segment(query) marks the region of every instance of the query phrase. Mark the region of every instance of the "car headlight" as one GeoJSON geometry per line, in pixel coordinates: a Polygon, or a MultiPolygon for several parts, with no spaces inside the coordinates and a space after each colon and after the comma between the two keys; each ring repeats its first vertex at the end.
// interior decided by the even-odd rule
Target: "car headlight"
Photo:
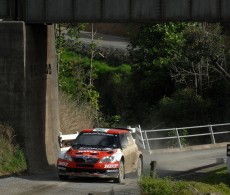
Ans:
{"type": "Polygon", "coordinates": [[[68,161],[72,161],[72,158],[70,154],[67,153],[64,155],[64,159],[68,161]]]}
{"type": "Polygon", "coordinates": [[[115,157],[113,156],[106,156],[102,158],[100,162],[104,163],[107,162],[114,162],[115,161],[115,157]]]}

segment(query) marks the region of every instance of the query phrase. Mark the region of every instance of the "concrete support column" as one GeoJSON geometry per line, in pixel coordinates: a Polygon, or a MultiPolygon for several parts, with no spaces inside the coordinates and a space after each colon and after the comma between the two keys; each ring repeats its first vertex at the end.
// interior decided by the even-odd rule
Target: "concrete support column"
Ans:
{"type": "Polygon", "coordinates": [[[58,93],[57,72],[57,65],[55,51],[55,45],[54,28],[52,24],[48,26],[41,24],[27,25],[22,22],[0,22],[0,111],[0,121],[9,123],[15,130],[18,140],[22,146],[24,146],[28,163],[28,169],[30,173],[38,172],[55,167],[57,156],[59,149],[58,141],[59,125],[58,93]]]}

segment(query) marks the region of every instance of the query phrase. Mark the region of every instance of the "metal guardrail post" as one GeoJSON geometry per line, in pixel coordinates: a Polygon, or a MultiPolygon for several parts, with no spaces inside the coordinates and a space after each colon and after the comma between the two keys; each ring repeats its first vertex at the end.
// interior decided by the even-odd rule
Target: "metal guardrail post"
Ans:
{"type": "Polygon", "coordinates": [[[145,134],[146,142],[147,140],[148,150],[151,150],[150,147],[147,135],[146,130],[144,130],[145,134]]]}
{"type": "Polygon", "coordinates": [[[143,147],[143,149],[146,149],[144,139],[142,133],[142,131],[140,126],[139,124],[137,128],[136,126],[136,139],[139,146],[139,143],[141,140],[141,145],[143,145],[139,147],[143,147]]]}
{"type": "Polygon", "coordinates": [[[150,166],[150,177],[155,178],[156,178],[156,168],[157,162],[155,161],[151,161],[150,166]]]}
{"type": "Polygon", "coordinates": [[[227,170],[229,174],[230,172],[230,144],[227,144],[227,170]]]}
{"type": "Polygon", "coordinates": [[[178,144],[179,148],[183,148],[182,147],[179,134],[178,131],[178,130],[179,129],[175,128],[177,139],[178,144]]]}
{"type": "Polygon", "coordinates": [[[212,125],[209,125],[208,124],[210,133],[212,144],[213,144],[217,143],[215,141],[214,133],[213,132],[212,125]]]}

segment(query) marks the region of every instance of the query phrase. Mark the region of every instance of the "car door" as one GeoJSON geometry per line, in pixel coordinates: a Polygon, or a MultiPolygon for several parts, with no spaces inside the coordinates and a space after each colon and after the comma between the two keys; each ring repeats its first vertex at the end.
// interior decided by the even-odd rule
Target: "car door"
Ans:
{"type": "Polygon", "coordinates": [[[125,160],[125,171],[126,173],[134,171],[133,170],[133,168],[135,163],[136,155],[137,155],[136,152],[136,148],[132,146],[134,146],[134,145],[132,137],[129,137],[129,134],[125,133],[126,134],[120,134],[121,145],[122,147],[122,152],[124,156],[125,160]]]}

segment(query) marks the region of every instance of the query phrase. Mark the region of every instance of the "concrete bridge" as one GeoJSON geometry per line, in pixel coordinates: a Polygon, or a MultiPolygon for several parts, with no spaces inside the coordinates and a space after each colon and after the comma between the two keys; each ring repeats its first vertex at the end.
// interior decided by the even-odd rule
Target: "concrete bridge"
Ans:
{"type": "Polygon", "coordinates": [[[130,22],[177,21],[193,21],[228,22],[230,17],[230,0],[35,0],[0,0],[0,18],[5,18],[13,20],[20,20],[29,23],[47,23],[70,22],[130,22]]]}
{"type": "Polygon", "coordinates": [[[14,128],[16,132],[18,140],[25,146],[25,150],[30,172],[37,172],[46,168],[55,167],[56,159],[59,148],[57,139],[59,131],[58,90],[57,81],[57,66],[55,48],[55,40],[53,23],[66,22],[153,22],[176,21],[191,21],[228,22],[230,19],[230,0],[35,0],[0,0],[0,17],[2,20],[0,26],[0,121],[10,123],[14,128]]]}

